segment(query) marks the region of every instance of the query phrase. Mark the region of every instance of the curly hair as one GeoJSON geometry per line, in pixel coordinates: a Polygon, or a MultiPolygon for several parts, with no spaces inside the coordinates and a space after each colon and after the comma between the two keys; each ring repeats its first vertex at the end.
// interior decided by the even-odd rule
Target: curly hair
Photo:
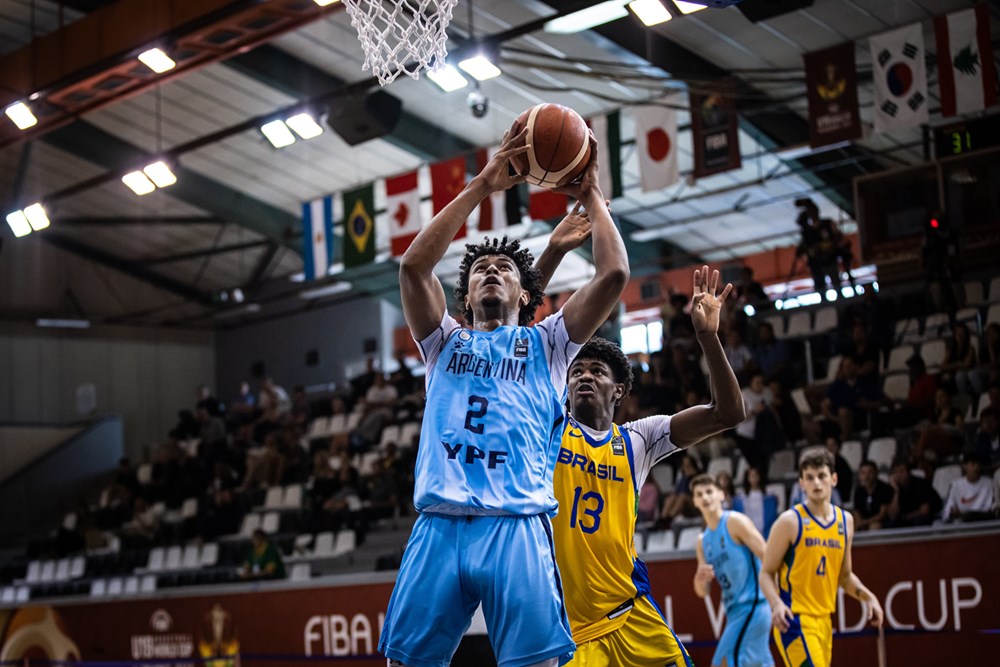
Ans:
{"type": "Polygon", "coordinates": [[[574,360],[590,359],[602,361],[610,368],[615,381],[624,385],[623,398],[627,397],[630,393],[634,379],[632,367],[628,359],[619,346],[603,338],[593,337],[586,343],[582,347],[574,360]]]}
{"type": "Polygon", "coordinates": [[[502,255],[511,258],[519,272],[521,287],[529,293],[529,302],[520,309],[518,321],[519,326],[527,326],[533,321],[537,308],[542,304],[544,295],[539,272],[534,268],[534,259],[529,250],[520,247],[519,239],[510,240],[505,236],[501,239],[484,237],[484,242],[479,244],[466,244],[466,252],[461,263],[458,283],[454,291],[454,297],[462,309],[465,319],[470,325],[473,321],[473,312],[471,308],[464,305],[469,289],[469,276],[473,263],[481,257],[491,255],[502,255]]]}

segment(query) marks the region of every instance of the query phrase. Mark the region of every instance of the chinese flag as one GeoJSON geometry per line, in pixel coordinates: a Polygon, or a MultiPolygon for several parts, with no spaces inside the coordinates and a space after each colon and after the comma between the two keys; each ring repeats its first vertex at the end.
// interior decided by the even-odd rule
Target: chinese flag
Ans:
{"type": "MultiPolygon", "coordinates": [[[[432,201],[433,214],[436,215],[462,191],[466,182],[466,175],[465,158],[460,156],[431,165],[432,201]]],[[[465,238],[467,231],[464,223],[456,235],[455,239],[465,238]]]]}

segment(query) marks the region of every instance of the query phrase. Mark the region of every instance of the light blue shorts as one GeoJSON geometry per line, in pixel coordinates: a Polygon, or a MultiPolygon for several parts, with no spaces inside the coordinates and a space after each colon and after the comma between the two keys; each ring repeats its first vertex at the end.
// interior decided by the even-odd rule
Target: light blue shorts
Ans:
{"type": "Polygon", "coordinates": [[[774,661],[769,646],[771,623],[770,607],[766,601],[758,601],[755,605],[750,603],[737,605],[726,609],[727,619],[725,627],[712,660],[712,666],[722,665],[724,659],[727,667],[773,667],[774,661]]]}
{"type": "Polygon", "coordinates": [[[569,660],[575,648],[563,602],[562,589],[556,565],[550,519],[546,516],[453,516],[422,514],[414,525],[391,596],[378,650],[410,667],[448,667],[477,606],[482,604],[486,625],[499,667],[523,667],[559,656],[561,665],[569,660]]]}

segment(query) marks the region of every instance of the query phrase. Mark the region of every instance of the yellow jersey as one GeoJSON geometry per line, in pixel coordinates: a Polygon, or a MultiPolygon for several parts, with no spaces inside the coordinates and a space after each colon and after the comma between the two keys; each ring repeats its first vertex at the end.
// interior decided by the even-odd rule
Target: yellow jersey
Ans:
{"type": "Polygon", "coordinates": [[[847,524],[843,509],[832,505],[833,518],[825,525],[815,518],[804,504],[800,503],[792,508],[798,518],[799,530],[795,540],[785,555],[778,577],[782,599],[794,614],[819,615],[829,615],[835,612],[840,573],[847,546],[847,524]]]}
{"type": "Polygon", "coordinates": [[[625,623],[637,597],[650,592],[646,566],[637,557],[634,541],[640,487],[651,465],[676,449],[669,441],[669,417],[663,416],[630,423],[622,428],[614,423],[607,434],[599,440],[592,437],[570,417],[564,430],[554,476],[554,494],[559,503],[559,510],[553,522],[557,564],[562,578],[565,602],[574,640],[579,644],[615,631],[625,623]]]}

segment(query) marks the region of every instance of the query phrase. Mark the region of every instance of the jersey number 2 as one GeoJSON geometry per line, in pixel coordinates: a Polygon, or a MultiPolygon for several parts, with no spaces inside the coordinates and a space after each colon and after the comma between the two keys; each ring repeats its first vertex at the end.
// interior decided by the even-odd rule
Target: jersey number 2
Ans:
{"type": "Polygon", "coordinates": [[[822,556],[820,561],[816,570],[816,574],[820,576],[825,576],[826,572],[826,556],[822,556]]]}
{"type": "Polygon", "coordinates": [[[468,400],[468,404],[471,408],[467,411],[464,426],[466,429],[476,434],[484,434],[484,424],[480,423],[473,423],[472,419],[482,419],[486,414],[489,402],[485,397],[475,396],[470,396],[468,400]]]}
{"type": "Polygon", "coordinates": [[[578,522],[580,528],[584,533],[591,534],[597,531],[599,527],[601,519],[600,515],[604,507],[604,498],[598,493],[591,491],[582,494],[582,487],[576,487],[574,494],[573,508],[570,514],[570,527],[575,528],[578,522]],[[596,508],[582,507],[583,514],[592,518],[594,522],[590,525],[586,525],[582,517],[577,521],[578,508],[581,500],[586,503],[591,500],[597,500],[596,508]]]}

